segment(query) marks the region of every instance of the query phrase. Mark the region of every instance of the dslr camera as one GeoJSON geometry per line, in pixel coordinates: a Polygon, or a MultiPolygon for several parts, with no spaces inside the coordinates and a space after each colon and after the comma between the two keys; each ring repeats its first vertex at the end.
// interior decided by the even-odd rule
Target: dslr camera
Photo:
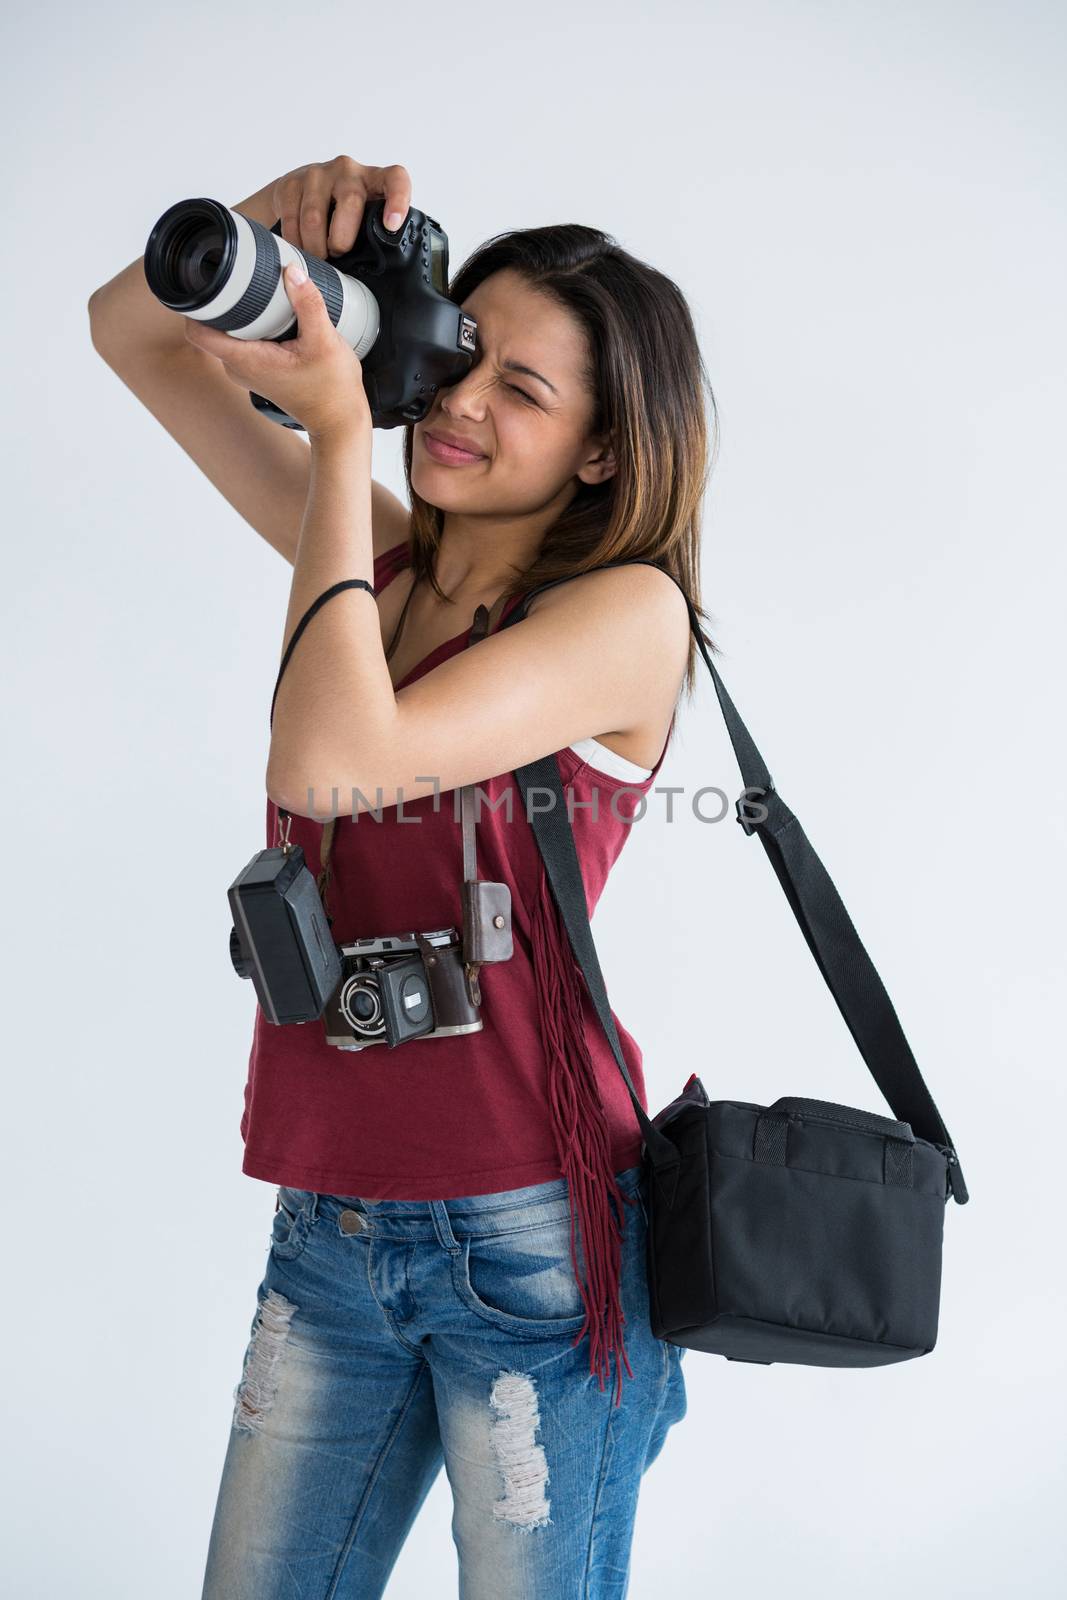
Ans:
{"type": "MultiPolygon", "coordinates": [[[[298,335],[297,319],[284,285],[283,270],[290,262],[300,261],[323,298],[332,323],[359,358],[374,427],[391,428],[422,420],[439,390],[458,382],[470,368],[476,353],[477,323],[448,298],[448,240],[438,221],[413,206],[395,233],[384,227],[384,199],[367,201],[353,248],[326,262],[283,239],[280,219],[270,229],[212,198],[196,197],[174,203],[153,225],[143,254],[147,287],[165,307],[238,338],[283,342],[298,335]]],[[[252,393],[252,405],[270,420],[294,430],[302,426],[268,398],[252,393]]],[[[330,199],[327,227],[336,204],[330,199]]]]}

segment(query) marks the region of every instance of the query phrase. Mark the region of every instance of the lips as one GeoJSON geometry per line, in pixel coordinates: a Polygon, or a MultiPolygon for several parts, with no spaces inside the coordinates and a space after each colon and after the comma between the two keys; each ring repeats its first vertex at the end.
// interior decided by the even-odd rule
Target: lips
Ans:
{"type": "Polygon", "coordinates": [[[452,464],[469,464],[486,458],[484,454],[476,449],[472,444],[457,436],[438,430],[432,431],[424,430],[422,436],[425,447],[433,459],[452,464]]]}

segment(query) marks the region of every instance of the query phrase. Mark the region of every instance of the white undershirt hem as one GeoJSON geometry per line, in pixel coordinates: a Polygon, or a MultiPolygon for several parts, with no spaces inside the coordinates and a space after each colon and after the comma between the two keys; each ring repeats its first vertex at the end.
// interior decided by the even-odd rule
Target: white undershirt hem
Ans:
{"type": "Polygon", "coordinates": [[[653,770],[639,765],[609,748],[594,738],[588,737],[569,746],[580,758],[599,770],[617,778],[637,782],[647,779],[653,770]]]}

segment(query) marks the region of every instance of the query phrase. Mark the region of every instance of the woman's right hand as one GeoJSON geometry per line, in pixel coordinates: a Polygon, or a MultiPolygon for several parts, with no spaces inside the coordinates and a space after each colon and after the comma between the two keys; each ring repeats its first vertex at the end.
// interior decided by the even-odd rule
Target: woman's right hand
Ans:
{"type": "Polygon", "coordinates": [[[349,251],[355,242],[367,199],[380,197],[385,200],[384,225],[393,233],[404,223],[411,201],[411,178],[406,168],[398,164],[382,167],[364,165],[343,154],[326,163],[311,163],[297,168],[278,179],[270,191],[276,218],[280,218],[282,237],[297,248],[322,259],[349,251]],[[333,213],[329,218],[330,202],[335,202],[333,213]]]}

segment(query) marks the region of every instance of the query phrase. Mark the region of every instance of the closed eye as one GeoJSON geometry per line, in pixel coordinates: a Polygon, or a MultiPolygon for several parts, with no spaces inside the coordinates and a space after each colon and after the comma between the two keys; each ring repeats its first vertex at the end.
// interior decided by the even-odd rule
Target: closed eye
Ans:
{"type": "Polygon", "coordinates": [[[505,386],[522,397],[528,402],[532,404],[537,404],[536,400],[525,391],[513,384],[506,384],[505,386]]]}

